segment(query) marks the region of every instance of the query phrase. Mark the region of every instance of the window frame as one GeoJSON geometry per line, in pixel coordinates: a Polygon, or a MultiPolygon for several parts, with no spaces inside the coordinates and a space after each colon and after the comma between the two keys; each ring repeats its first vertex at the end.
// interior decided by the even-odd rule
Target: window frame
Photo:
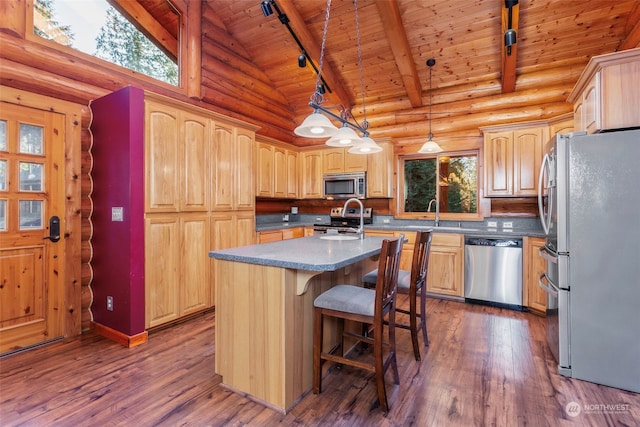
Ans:
{"type": "Polygon", "coordinates": [[[439,212],[439,220],[470,221],[480,221],[484,219],[484,215],[481,191],[482,187],[481,174],[481,154],[479,149],[468,149],[470,150],[450,151],[446,151],[430,154],[406,154],[398,156],[397,193],[396,213],[395,217],[401,219],[435,220],[436,212],[405,212],[405,184],[404,180],[405,174],[405,160],[436,159],[436,175],[437,203],[439,203],[440,195],[440,157],[476,156],[476,166],[477,181],[476,202],[477,212],[473,213],[463,213],[439,212]]]}
{"type": "Polygon", "coordinates": [[[167,0],[180,15],[178,49],[179,82],[177,86],[118,65],[73,48],[39,36],[34,33],[34,0],[29,0],[24,3],[25,11],[25,21],[24,36],[25,40],[50,48],[89,63],[97,68],[104,68],[114,73],[126,75],[127,81],[138,81],[145,86],[156,86],[191,97],[200,98],[201,66],[201,53],[200,46],[195,42],[200,38],[201,26],[201,11],[194,7],[189,7],[189,0],[167,0]]]}

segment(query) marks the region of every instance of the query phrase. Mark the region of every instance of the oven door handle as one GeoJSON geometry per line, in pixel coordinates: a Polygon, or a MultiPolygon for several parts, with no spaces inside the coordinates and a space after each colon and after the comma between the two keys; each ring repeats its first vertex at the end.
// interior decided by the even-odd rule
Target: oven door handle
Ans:
{"type": "Polygon", "coordinates": [[[559,288],[558,289],[547,275],[546,273],[542,273],[539,277],[538,284],[546,293],[551,295],[555,298],[559,297],[558,296],[559,288]]]}

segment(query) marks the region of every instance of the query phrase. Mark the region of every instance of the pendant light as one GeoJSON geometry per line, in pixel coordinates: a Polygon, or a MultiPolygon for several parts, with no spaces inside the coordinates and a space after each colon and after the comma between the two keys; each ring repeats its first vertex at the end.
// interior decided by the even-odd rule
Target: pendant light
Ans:
{"type": "Polygon", "coordinates": [[[437,153],[443,151],[441,147],[433,140],[432,127],[432,68],[436,62],[434,58],[431,58],[426,61],[426,65],[429,66],[429,91],[430,95],[429,106],[429,130],[428,139],[422,146],[417,152],[423,154],[428,153],[437,153]]]}
{"type": "Polygon", "coordinates": [[[323,99],[320,84],[328,26],[330,15],[331,0],[327,0],[327,6],[316,85],[316,90],[312,96],[309,104],[315,111],[306,118],[301,125],[295,128],[294,133],[299,136],[315,138],[331,137],[326,141],[326,145],[334,147],[352,147],[349,152],[357,154],[366,154],[383,151],[369,136],[368,130],[368,123],[366,119],[366,109],[364,87],[362,56],[357,5],[357,0],[353,0],[354,8],[359,67],[362,96],[363,114],[364,118],[362,125],[349,121],[350,111],[343,110],[339,116],[321,106],[323,99]],[[339,130],[331,123],[328,117],[338,120],[343,124],[339,130]],[[359,136],[356,131],[362,132],[363,137],[359,136]]]}

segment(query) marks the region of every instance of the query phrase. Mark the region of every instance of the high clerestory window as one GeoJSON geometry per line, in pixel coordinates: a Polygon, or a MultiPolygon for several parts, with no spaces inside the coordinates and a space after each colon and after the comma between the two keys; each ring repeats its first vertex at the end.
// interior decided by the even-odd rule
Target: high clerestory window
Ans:
{"type": "Polygon", "coordinates": [[[154,4],[153,8],[145,9],[141,2],[114,0],[109,3],[105,0],[80,1],[74,0],[34,0],[33,30],[36,35],[78,50],[104,60],[176,86],[180,84],[179,54],[180,36],[180,15],[176,8],[168,1],[154,4]],[[137,21],[133,16],[140,17],[137,21]]]}
{"type": "Polygon", "coordinates": [[[423,156],[400,156],[400,188],[398,212],[400,216],[420,218],[435,218],[435,211],[439,207],[440,218],[461,219],[478,217],[478,171],[477,152],[458,152],[454,153],[441,153],[437,155],[423,156]]]}

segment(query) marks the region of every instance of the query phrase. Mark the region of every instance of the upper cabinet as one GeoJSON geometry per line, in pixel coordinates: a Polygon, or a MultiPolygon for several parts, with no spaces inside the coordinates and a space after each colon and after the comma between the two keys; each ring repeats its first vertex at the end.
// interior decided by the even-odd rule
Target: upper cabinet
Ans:
{"type": "Polygon", "coordinates": [[[636,108],[640,103],[640,86],[638,82],[640,78],[640,48],[636,48],[604,55],[592,57],[568,98],[568,102],[573,103],[574,107],[574,125],[576,131],[586,131],[590,133],[640,126],[640,108],[636,108]]]}
{"type": "Polygon", "coordinates": [[[353,154],[348,152],[349,147],[333,147],[328,149],[323,149],[323,173],[327,174],[331,173],[354,172],[358,172],[367,171],[367,156],[365,155],[353,154]]]}
{"type": "Polygon", "coordinates": [[[300,198],[323,198],[323,150],[312,150],[310,151],[303,151],[299,153],[300,160],[299,161],[300,171],[299,175],[300,189],[300,198]]]}
{"type": "Polygon", "coordinates": [[[257,165],[256,188],[256,196],[261,197],[290,198],[294,199],[298,197],[298,153],[294,151],[279,145],[275,145],[269,142],[259,141],[257,145],[257,165]]]}
{"type": "Polygon", "coordinates": [[[393,197],[393,187],[392,183],[393,173],[393,144],[390,142],[377,141],[378,144],[383,150],[377,153],[364,155],[359,155],[359,157],[364,157],[367,161],[367,197],[372,198],[389,198],[393,197]]]}
{"type": "Polygon", "coordinates": [[[539,123],[535,125],[530,124],[526,127],[512,126],[482,128],[484,135],[484,163],[485,175],[484,183],[485,197],[528,197],[537,195],[537,178],[542,158],[543,143],[548,139],[548,125],[539,123]]]}

